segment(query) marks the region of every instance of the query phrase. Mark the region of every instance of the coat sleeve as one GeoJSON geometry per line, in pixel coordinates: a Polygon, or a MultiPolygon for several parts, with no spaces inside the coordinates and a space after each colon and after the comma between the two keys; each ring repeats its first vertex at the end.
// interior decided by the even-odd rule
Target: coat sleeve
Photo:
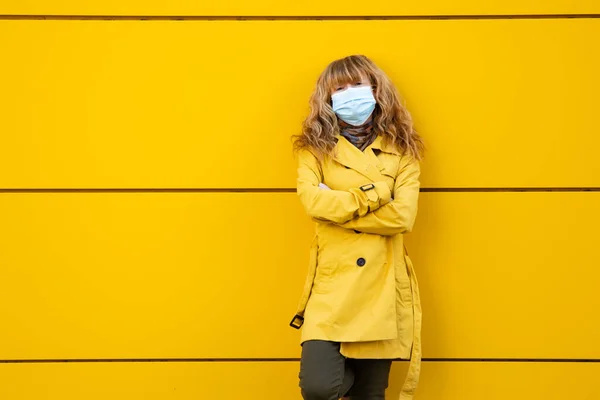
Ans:
{"type": "Polygon", "coordinates": [[[309,150],[302,150],[298,156],[298,167],[297,192],[301,202],[309,216],[316,220],[342,224],[354,218],[363,216],[387,203],[391,200],[391,192],[386,182],[375,182],[372,189],[364,191],[360,188],[354,188],[347,191],[329,190],[320,189],[318,185],[323,182],[322,170],[319,162],[309,150]]]}
{"type": "Polygon", "coordinates": [[[365,216],[355,218],[343,224],[338,224],[343,228],[355,230],[360,232],[385,236],[390,236],[409,232],[412,230],[416,217],[418,206],[418,201],[420,186],[420,165],[418,161],[405,156],[401,158],[398,175],[395,181],[394,187],[393,200],[389,203],[374,211],[369,213],[365,216]]]}

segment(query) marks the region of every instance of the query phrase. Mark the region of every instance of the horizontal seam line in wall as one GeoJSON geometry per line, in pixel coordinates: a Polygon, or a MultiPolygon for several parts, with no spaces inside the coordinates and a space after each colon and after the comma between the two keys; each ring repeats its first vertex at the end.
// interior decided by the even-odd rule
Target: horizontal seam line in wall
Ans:
{"type": "MultiPolygon", "coordinates": [[[[0,360],[0,364],[46,363],[149,363],[182,362],[202,363],[215,362],[299,362],[300,358],[120,358],[115,359],[26,359],[0,360]]],[[[600,359],[582,359],[560,358],[423,358],[422,361],[427,362],[492,362],[515,363],[600,363],[600,359]]],[[[409,361],[397,359],[394,361],[409,361]]]]}
{"type": "MultiPolygon", "coordinates": [[[[0,188],[0,193],[296,193],[296,188],[0,188]]],[[[420,192],[600,192],[600,187],[504,187],[491,187],[487,188],[473,187],[458,187],[456,188],[421,188],[420,192]]]]}
{"type": "Polygon", "coordinates": [[[594,13],[574,14],[513,14],[477,15],[398,15],[380,16],[376,15],[368,16],[333,16],[329,15],[313,16],[229,16],[222,15],[208,16],[188,16],[166,15],[162,16],[152,15],[16,15],[0,15],[0,20],[123,20],[127,21],[144,20],[150,20],[163,21],[167,20],[180,21],[314,21],[336,21],[359,20],[493,20],[516,19],[595,19],[600,18],[600,14],[594,13]]]}

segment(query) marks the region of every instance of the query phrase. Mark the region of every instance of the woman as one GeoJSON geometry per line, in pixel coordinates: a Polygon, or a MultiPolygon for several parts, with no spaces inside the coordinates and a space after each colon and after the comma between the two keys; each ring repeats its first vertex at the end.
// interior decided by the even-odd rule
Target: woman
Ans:
{"type": "Polygon", "coordinates": [[[402,234],[411,231],[416,216],[423,141],[413,128],[411,117],[401,104],[398,93],[385,73],[365,56],[350,56],[331,63],[320,76],[310,102],[311,110],[303,125],[302,134],[295,137],[294,146],[299,155],[297,191],[304,208],[316,223],[316,235],[312,246],[309,273],[298,311],[291,324],[295,328],[302,326],[302,354],[299,378],[302,395],[305,400],[334,400],[347,396],[352,400],[369,400],[384,399],[392,358],[412,359],[400,399],[411,399],[416,388],[420,367],[420,338],[421,314],[418,287],[412,264],[405,251],[402,234]]]}

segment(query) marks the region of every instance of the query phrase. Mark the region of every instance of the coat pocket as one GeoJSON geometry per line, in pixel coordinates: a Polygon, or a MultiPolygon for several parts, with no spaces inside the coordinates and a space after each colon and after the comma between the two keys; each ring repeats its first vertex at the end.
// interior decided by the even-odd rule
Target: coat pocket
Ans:
{"type": "Polygon", "coordinates": [[[336,266],[332,265],[321,264],[317,266],[315,278],[313,286],[313,292],[323,294],[331,292],[334,281],[333,277],[336,266]]]}
{"type": "Polygon", "coordinates": [[[404,281],[405,280],[400,280],[397,285],[398,294],[401,302],[405,307],[407,306],[411,306],[412,304],[412,294],[410,282],[404,281]]]}
{"type": "Polygon", "coordinates": [[[313,285],[313,292],[322,294],[330,292],[333,281],[333,277],[337,266],[337,261],[328,251],[324,251],[323,246],[323,238],[318,236],[317,237],[316,270],[313,285]]]}
{"type": "Polygon", "coordinates": [[[396,280],[396,284],[399,298],[403,306],[407,307],[412,305],[413,299],[411,285],[408,268],[407,261],[405,258],[399,265],[397,269],[396,280]]]}

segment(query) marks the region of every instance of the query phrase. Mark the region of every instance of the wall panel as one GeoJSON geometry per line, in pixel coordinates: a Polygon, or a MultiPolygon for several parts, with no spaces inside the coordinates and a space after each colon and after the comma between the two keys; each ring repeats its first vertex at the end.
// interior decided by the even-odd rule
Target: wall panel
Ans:
{"type": "Polygon", "coordinates": [[[389,73],[404,94],[430,150],[422,170],[424,187],[600,187],[600,164],[595,150],[600,146],[596,96],[600,91],[600,52],[593,51],[588,38],[600,36],[600,20],[561,20],[433,21],[245,21],[0,21],[0,49],[8,62],[1,66],[0,82],[4,95],[0,101],[0,169],[11,173],[0,174],[0,188],[162,187],[267,188],[294,187],[295,171],[289,137],[299,129],[316,76],[330,60],[352,53],[367,53],[389,73]],[[340,31],[364,32],[350,41],[330,42],[340,31]]]}
{"type": "MultiPolygon", "coordinates": [[[[124,358],[171,357],[245,358],[298,357],[298,333],[287,326],[296,307],[305,274],[312,225],[301,208],[295,194],[92,193],[66,194],[4,194],[0,196],[0,218],[3,227],[0,239],[0,317],[4,327],[0,332],[0,359],[124,358]]],[[[408,238],[408,248],[419,275],[425,313],[423,338],[425,357],[478,358],[600,358],[598,319],[590,318],[600,307],[600,298],[595,294],[600,282],[595,231],[600,222],[596,209],[600,193],[423,193],[416,230],[408,238]]]]}
{"type": "MultiPolygon", "coordinates": [[[[297,375],[299,366],[297,362],[250,362],[246,363],[114,363],[0,364],[0,397],[12,400],[42,399],[47,400],[70,400],[85,398],[91,400],[97,400],[109,398],[137,400],[152,400],[165,399],[180,400],[203,399],[226,400],[239,399],[250,400],[281,399],[300,400],[297,375]]],[[[425,362],[422,368],[422,376],[416,400],[506,400],[542,400],[568,398],[583,400],[596,400],[600,395],[600,385],[597,380],[600,369],[600,363],[457,363],[452,362],[434,363],[425,362]]],[[[392,371],[387,399],[396,399],[405,373],[405,363],[395,363],[392,371]]]]}
{"type": "Polygon", "coordinates": [[[508,14],[575,14],[600,12],[600,7],[595,0],[527,0],[523,1],[511,0],[490,0],[483,2],[472,0],[462,0],[450,3],[442,0],[434,0],[420,1],[416,0],[404,1],[384,0],[366,3],[355,0],[345,1],[336,0],[325,2],[314,0],[307,0],[300,2],[287,2],[280,0],[262,0],[258,2],[249,2],[242,0],[229,0],[217,2],[185,0],[157,1],[130,0],[125,2],[117,0],[95,0],[83,2],[72,0],[55,0],[51,2],[40,0],[4,0],[0,8],[1,14],[55,15],[161,15],[182,16],[186,15],[231,16],[309,16],[332,15],[336,16],[391,15],[439,15],[508,14]]]}

